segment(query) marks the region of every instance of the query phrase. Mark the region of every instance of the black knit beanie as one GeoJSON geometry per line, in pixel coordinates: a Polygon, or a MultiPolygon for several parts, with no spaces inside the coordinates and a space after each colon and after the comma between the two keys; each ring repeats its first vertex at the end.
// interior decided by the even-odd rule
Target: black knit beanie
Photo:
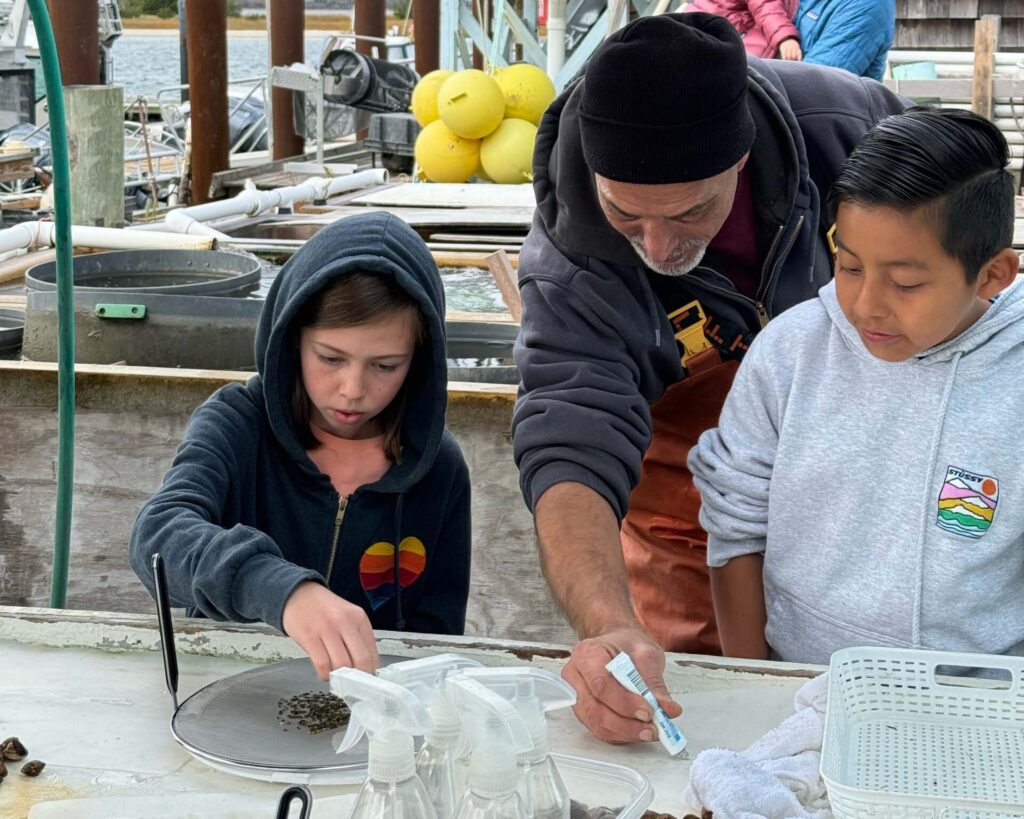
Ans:
{"type": "Polygon", "coordinates": [[[579,115],[584,156],[591,171],[612,180],[640,184],[679,183],[709,178],[736,164],[753,143],[755,130],[747,101],[747,62],[741,38],[724,17],[695,12],[644,17],[630,23],[608,38],[592,57],[586,70],[579,115]]]}

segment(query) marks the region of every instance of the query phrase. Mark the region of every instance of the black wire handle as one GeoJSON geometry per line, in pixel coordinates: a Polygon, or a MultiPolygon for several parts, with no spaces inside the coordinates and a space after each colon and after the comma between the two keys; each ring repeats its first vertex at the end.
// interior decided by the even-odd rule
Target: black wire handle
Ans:
{"type": "Polygon", "coordinates": [[[300,785],[290,787],[284,791],[280,799],[277,815],[277,819],[288,819],[292,802],[296,799],[300,800],[301,806],[299,815],[299,819],[309,819],[312,800],[312,794],[306,786],[300,785]]]}
{"type": "Polygon", "coordinates": [[[152,567],[154,576],[160,638],[167,688],[172,697],[175,712],[179,709],[177,695],[179,674],[166,578],[163,561],[161,554],[155,553],[152,559],[152,567]]]}

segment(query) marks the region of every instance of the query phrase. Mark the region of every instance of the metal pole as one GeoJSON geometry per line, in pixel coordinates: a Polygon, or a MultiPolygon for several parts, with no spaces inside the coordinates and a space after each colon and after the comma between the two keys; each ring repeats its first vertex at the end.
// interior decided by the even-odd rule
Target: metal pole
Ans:
{"type": "Polygon", "coordinates": [[[229,168],[229,138],[227,63],[227,15],[226,0],[186,0],[186,4],[192,131],[192,188],[193,202],[199,204],[209,201],[213,174],[229,168]]]}
{"type": "Polygon", "coordinates": [[[79,0],[48,0],[49,11],[59,58],[63,85],[100,85],[99,3],[79,0]]]}
{"type": "Polygon", "coordinates": [[[412,10],[415,44],[415,63],[416,71],[421,77],[430,72],[439,68],[440,28],[440,7],[439,0],[412,0],[413,5],[412,10]]]}
{"type": "MultiPolygon", "coordinates": [[[[289,66],[304,59],[304,4],[295,0],[268,0],[268,15],[270,66],[289,66]]],[[[293,114],[293,90],[275,87],[272,91],[272,159],[277,160],[304,154],[306,140],[295,132],[293,114]]]]}
{"type": "MultiPolygon", "coordinates": [[[[179,36],[179,81],[181,85],[187,86],[189,81],[188,72],[188,58],[186,0],[178,0],[179,36]]],[[[189,99],[188,87],[181,89],[180,96],[181,103],[187,102],[189,99]]]]}

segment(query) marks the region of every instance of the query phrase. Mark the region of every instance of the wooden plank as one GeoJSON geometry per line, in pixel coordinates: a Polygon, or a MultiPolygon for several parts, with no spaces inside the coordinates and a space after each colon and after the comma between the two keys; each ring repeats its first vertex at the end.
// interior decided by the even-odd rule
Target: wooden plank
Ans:
{"type": "Polygon", "coordinates": [[[382,189],[355,197],[350,200],[353,204],[442,208],[506,208],[510,207],[533,208],[536,203],[532,185],[527,183],[517,185],[433,183],[399,183],[382,189]]]}
{"type": "MultiPolygon", "coordinates": [[[[251,178],[269,176],[281,172],[286,164],[293,161],[315,161],[316,151],[309,151],[300,158],[290,157],[253,166],[237,167],[214,174],[211,186],[211,191],[214,197],[220,197],[243,187],[246,181],[251,178]]],[[[329,163],[340,162],[356,163],[360,168],[372,167],[372,154],[360,144],[351,143],[327,148],[324,153],[324,161],[329,163]]]]}
{"type": "Polygon", "coordinates": [[[26,179],[34,176],[34,162],[30,159],[25,159],[17,162],[3,162],[0,166],[0,182],[5,182],[26,179]]]}
{"type": "Polygon", "coordinates": [[[995,56],[998,40],[1000,18],[996,15],[986,15],[975,23],[975,52],[974,71],[972,83],[972,111],[991,120],[993,113],[993,93],[992,82],[994,70],[995,56]]]}
{"type": "MultiPolygon", "coordinates": [[[[487,267],[486,253],[471,253],[467,252],[461,253],[450,252],[446,249],[431,252],[438,267],[475,267],[483,269],[487,267]]],[[[508,257],[512,266],[518,268],[518,253],[509,253],[508,257]]]]}
{"type": "Polygon", "coordinates": [[[463,208],[379,206],[346,205],[342,206],[323,206],[310,213],[277,223],[283,225],[329,224],[339,219],[375,212],[387,212],[399,217],[414,227],[435,226],[445,228],[479,226],[528,229],[532,224],[534,208],[517,206],[501,207],[463,208]]]}
{"type": "Polygon", "coordinates": [[[446,243],[426,242],[427,246],[432,252],[437,251],[442,251],[448,249],[458,252],[493,252],[499,250],[506,252],[519,252],[521,249],[521,244],[497,245],[492,244],[470,243],[446,243]]]}
{"type": "Polygon", "coordinates": [[[978,16],[986,14],[1000,14],[1004,20],[1007,18],[1024,17],[1024,0],[979,0],[978,9],[978,16]]]}
{"type": "Polygon", "coordinates": [[[0,283],[14,282],[23,279],[27,270],[34,265],[56,260],[56,249],[47,249],[17,256],[0,262],[0,283]]]}
{"type": "Polygon", "coordinates": [[[453,233],[438,232],[430,234],[429,239],[434,242],[474,242],[484,244],[494,244],[505,245],[519,243],[525,240],[525,235],[491,234],[453,233]]]}
{"type": "MultiPolygon", "coordinates": [[[[965,78],[929,79],[908,79],[904,80],[888,78],[884,80],[885,86],[896,93],[911,97],[936,97],[945,102],[964,101],[971,101],[974,80],[965,78]]],[[[1007,101],[1024,96],[1024,79],[999,78],[991,80],[991,101],[1007,101]]]]}
{"type": "MultiPolygon", "coordinates": [[[[157,385],[180,386],[202,384],[209,385],[209,393],[227,383],[246,383],[255,373],[244,371],[186,368],[135,366],[116,364],[93,364],[75,363],[76,379],[86,385],[92,380],[105,385],[114,392],[118,389],[117,385],[131,383],[144,386],[146,382],[157,385]]],[[[448,393],[451,398],[499,400],[510,403],[515,400],[518,388],[514,385],[448,381],[448,393]]],[[[17,375],[42,377],[56,382],[58,362],[48,362],[20,360],[0,360],[0,379],[12,378],[17,375]]],[[[0,405],[11,396],[3,395],[0,399],[0,405]]]]}
{"type": "MultiPolygon", "coordinates": [[[[948,14],[949,18],[974,19],[978,17],[978,0],[949,0],[948,7],[948,14]]],[[[932,16],[938,16],[933,14],[932,16]]]]}
{"type": "Polygon", "coordinates": [[[513,319],[517,323],[521,321],[522,305],[518,285],[518,279],[504,250],[500,250],[487,256],[488,267],[494,280],[513,319]]]}
{"type": "Polygon", "coordinates": [[[509,312],[490,312],[486,313],[446,310],[446,321],[452,322],[486,323],[509,324],[516,323],[509,312]]]}

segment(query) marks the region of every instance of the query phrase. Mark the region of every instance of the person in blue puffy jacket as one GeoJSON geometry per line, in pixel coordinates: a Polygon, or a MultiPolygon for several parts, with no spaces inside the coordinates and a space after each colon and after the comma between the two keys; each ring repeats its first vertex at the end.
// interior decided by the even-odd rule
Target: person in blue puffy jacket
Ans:
{"type": "Polygon", "coordinates": [[[895,34],[895,0],[801,0],[795,19],[805,62],[842,68],[860,76],[882,79],[885,69],[887,55],[895,34]]]}

